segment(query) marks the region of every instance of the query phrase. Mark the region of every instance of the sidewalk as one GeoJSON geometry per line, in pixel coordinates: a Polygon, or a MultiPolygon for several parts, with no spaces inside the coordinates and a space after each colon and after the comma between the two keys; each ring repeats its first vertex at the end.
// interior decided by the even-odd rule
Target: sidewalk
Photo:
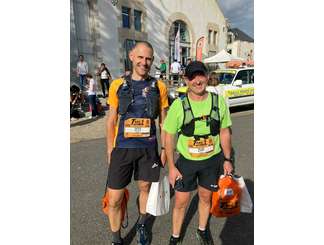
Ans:
{"type": "Polygon", "coordinates": [[[75,121],[70,121],[70,143],[75,143],[83,141],[101,138],[105,138],[106,136],[106,119],[109,111],[108,110],[106,103],[106,98],[99,98],[100,101],[105,111],[105,115],[92,119],[87,118],[91,115],[91,112],[87,112],[85,113],[85,117],[79,119],[75,121]]]}

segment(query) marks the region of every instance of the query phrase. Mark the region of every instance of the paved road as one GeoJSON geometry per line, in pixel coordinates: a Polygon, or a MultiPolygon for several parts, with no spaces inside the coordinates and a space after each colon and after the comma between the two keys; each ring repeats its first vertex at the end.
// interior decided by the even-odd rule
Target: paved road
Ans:
{"type": "MultiPolygon", "coordinates": [[[[104,161],[105,151],[105,142],[104,138],[98,138],[98,134],[94,136],[95,139],[82,141],[82,137],[77,138],[75,135],[81,135],[76,132],[71,132],[71,138],[71,142],[79,142],[71,144],[71,245],[99,245],[110,244],[110,235],[108,231],[108,221],[105,215],[101,211],[101,198],[103,194],[105,185],[107,169],[104,161]],[[72,140],[74,136],[78,140],[72,140]]],[[[236,172],[244,176],[252,198],[254,186],[253,179],[253,173],[254,169],[253,164],[253,126],[253,110],[232,113],[233,129],[233,145],[236,151],[236,172]]],[[[252,245],[254,242],[254,230],[253,214],[241,214],[241,215],[229,218],[217,218],[212,217],[210,220],[210,228],[215,244],[230,245],[252,245]]],[[[171,227],[171,213],[160,217],[149,219],[149,224],[152,229],[152,245],[163,245],[168,244],[171,227]]],[[[195,234],[197,226],[197,197],[194,192],[187,214],[184,226],[185,234],[183,244],[189,244],[193,245],[198,244],[195,234]]],[[[122,236],[126,238],[126,244],[136,244],[135,231],[135,224],[138,217],[136,203],[136,188],[132,183],[128,186],[131,193],[131,199],[129,203],[129,225],[127,229],[122,231],[122,236]]],[[[101,129],[104,124],[104,119],[99,119],[97,123],[101,129]]],[[[171,200],[171,208],[173,205],[173,197],[171,200]]],[[[87,125],[88,130],[92,126],[87,125]]],[[[76,129],[71,127],[71,131],[76,129]]],[[[100,131],[99,136],[102,135],[100,131]]]]}

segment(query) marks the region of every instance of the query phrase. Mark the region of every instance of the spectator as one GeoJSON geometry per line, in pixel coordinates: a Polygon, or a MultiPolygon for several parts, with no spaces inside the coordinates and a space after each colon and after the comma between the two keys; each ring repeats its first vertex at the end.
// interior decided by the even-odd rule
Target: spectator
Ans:
{"type": "Polygon", "coordinates": [[[103,96],[105,98],[107,97],[106,92],[106,90],[108,95],[109,91],[109,80],[113,79],[112,78],[110,73],[107,67],[106,67],[105,63],[102,63],[99,69],[98,75],[100,75],[100,80],[103,96]]]}
{"type": "Polygon", "coordinates": [[[165,79],[166,75],[166,69],[167,69],[165,61],[162,59],[161,59],[160,63],[161,63],[159,68],[156,69],[160,70],[160,77],[161,79],[165,79]]]}
{"type": "Polygon", "coordinates": [[[88,95],[89,103],[91,107],[91,115],[89,118],[89,119],[97,117],[98,115],[97,105],[96,100],[97,100],[96,98],[97,82],[94,80],[92,75],[88,73],[87,75],[86,73],[86,79],[89,84],[88,87],[88,95]]]}
{"type": "Polygon", "coordinates": [[[172,80],[177,81],[178,81],[179,77],[179,74],[181,70],[181,66],[179,62],[175,59],[174,58],[174,62],[171,65],[171,72],[172,80]]]}
{"type": "Polygon", "coordinates": [[[81,91],[83,91],[86,74],[88,73],[88,65],[86,61],[84,61],[84,56],[82,55],[79,56],[79,61],[77,63],[77,75],[79,78],[80,87],[81,91]]]}

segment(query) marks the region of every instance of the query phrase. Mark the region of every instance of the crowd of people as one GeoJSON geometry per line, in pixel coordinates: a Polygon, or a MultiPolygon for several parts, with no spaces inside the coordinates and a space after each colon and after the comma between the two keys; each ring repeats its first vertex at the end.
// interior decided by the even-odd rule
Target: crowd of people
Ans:
{"type": "MultiPolygon", "coordinates": [[[[108,197],[108,215],[112,239],[112,245],[124,245],[120,230],[122,223],[122,203],[125,193],[125,189],[132,181],[132,176],[136,182],[139,191],[138,202],[139,217],[136,226],[136,234],[137,244],[142,245],[150,244],[147,225],[149,215],[146,211],[146,207],[151,183],[159,181],[161,167],[168,166],[169,182],[175,190],[175,200],[172,212],[172,227],[170,227],[169,245],[180,244],[182,239],[181,229],[189,201],[190,193],[197,190],[199,199],[198,206],[198,224],[196,235],[200,244],[206,245],[213,244],[208,227],[212,193],[217,190],[217,181],[221,174],[230,174],[233,170],[233,165],[231,139],[231,121],[229,109],[223,97],[218,95],[215,91],[208,92],[206,87],[213,87],[219,83],[217,73],[209,75],[204,64],[198,61],[189,61],[184,70],[183,77],[188,87],[188,91],[185,97],[176,99],[171,105],[168,104],[167,87],[163,80],[149,75],[150,70],[154,60],[154,50],[150,43],[143,41],[137,43],[129,53],[129,57],[132,63],[132,70],[117,79],[113,80],[109,87],[110,74],[104,63],[100,68],[100,75],[103,80],[103,84],[109,92],[107,102],[110,106],[106,124],[107,136],[106,144],[107,148],[106,154],[108,167],[107,187],[108,197]],[[179,152],[179,157],[175,162],[174,151],[179,152]]],[[[91,75],[85,75],[89,85],[89,92],[96,88],[96,84],[91,75]]],[[[175,63],[171,67],[171,72],[175,79],[180,71],[180,64],[175,63]]],[[[166,65],[163,59],[159,68],[162,79],[166,73],[166,65]]]]}
{"type": "MultiPolygon", "coordinates": [[[[80,55],[77,63],[76,70],[76,74],[79,80],[78,86],[74,84],[70,89],[70,117],[71,121],[79,119],[84,113],[82,106],[87,102],[88,103],[91,114],[88,118],[90,119],[95,118],[99,116],[104,115],[102,106],[98,98],[97,94],[98,86],[97,81],[94,77],[88,70],[88,63],[84,60],[84,56],[80,55]]],[[[95,75],[99,77],[102,93],[103,98],[106,98],[109,92],[109,82],[113,79],[105,63],[102,62],[95,75]]]]}

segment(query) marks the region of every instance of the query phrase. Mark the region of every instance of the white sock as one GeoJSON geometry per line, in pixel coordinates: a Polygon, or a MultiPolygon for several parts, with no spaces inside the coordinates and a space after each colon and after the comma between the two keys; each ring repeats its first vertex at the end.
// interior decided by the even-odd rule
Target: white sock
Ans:
{"type": "Polygon", "coordinates": [[[201,231],[205,231],[207,229],[205,228],[201,228],[200,226],[197,228],[201,231]]]}
{"type": "Polygon", "coordinates": [[[177,238],[179,238],[181,236],[179,235],[172,234],[172,237],[177,238]]]}

